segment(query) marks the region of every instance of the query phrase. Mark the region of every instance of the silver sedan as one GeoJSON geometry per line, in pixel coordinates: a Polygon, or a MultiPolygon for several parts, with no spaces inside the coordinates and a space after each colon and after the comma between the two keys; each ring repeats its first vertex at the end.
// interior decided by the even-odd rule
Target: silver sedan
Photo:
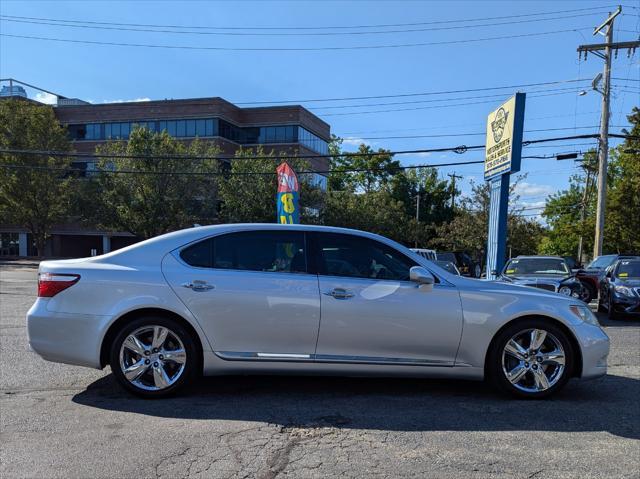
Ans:
{"type": "Polygon", "coordinates": [[[489,380],[499,389],[519,397],[544,398],[561,389],[571,377],[587,379],[605,375],[610,341],[587,306],[574,299],[530,288],[464,278],[448,272],[396,242],[365,232],[329,227],[264,224],[235,224],[192,228],[160,236],[102,256],[75,260],[47,261],[40,263],[38,298],[27,314],[30,347],[46,360],[98,368],[109,365],[119,383],[133,393],[146,397],[164,396],[176,392],[200,374],[277,374],[394,375],[489,380]]]}

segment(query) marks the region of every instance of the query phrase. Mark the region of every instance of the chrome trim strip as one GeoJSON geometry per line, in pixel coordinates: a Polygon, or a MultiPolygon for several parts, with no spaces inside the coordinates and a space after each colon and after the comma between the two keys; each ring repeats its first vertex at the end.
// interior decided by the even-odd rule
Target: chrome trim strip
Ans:
{"type": "Polygon", "coordinates": [[[373,357],[365,356],[328,355],[326,354],[316,354],[314,357],[315,361],[320,362],[330,362],[356,364],[373,364],[396,365],[408,365],[431,366],[453,366],[453,363],[449,361],[429,360],[424,359],[404,358],[373,357]]]}
{"type": "Polygon", "coordinates": [[[277,353],[256,353],[257,357],[260,358],[293,359],[310,359],[312,355],[306,354],[299,354],[277,353]]]}
{"type": "Polygon", "coordinates": [[[398,365],[421,366],[433,366],[450,367],[454,366],[453,362],[447,361],[432,360],[408,358],[398,358],[359,356],[316,354],[274,353],[241,352],[229,351],[218,351],[214,353],[222,359],[236,361],[260,361],[264,362],[269,361],[307,362],[358,364],[398,365]]]}

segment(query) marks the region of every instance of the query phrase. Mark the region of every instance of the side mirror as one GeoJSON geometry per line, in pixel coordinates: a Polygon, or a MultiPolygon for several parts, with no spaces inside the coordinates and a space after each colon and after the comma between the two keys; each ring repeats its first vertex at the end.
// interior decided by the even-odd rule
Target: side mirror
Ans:
{"type": "Polygon", "coordinates": [[[415,266],[410,268],[410,280],[417,283],[421,285],[434,285],[435,279],[431,273],[424,268],[419,266],[415,266]]]}

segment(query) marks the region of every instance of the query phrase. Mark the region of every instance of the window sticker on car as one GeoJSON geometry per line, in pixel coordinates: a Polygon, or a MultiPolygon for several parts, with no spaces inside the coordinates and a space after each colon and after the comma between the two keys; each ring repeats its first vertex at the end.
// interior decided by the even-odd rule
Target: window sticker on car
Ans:
{"type": "Polygon", "coordinates": [[[518,264],[519,262],[519,260],[512,260],[512,264],[518,264]]]}
{"type": "Polygon", "coordinates": [[[629,263],[629,261],[622,261],[621,264],[624,265],[628,265],[629,263]]]}
{"type": "Polygon", "coordinates": [[[512,274],[515,273],[515,269],[510,269],[506,270],[507,275],[508,274],[512,274]]]}
{"type": "Polygon", "coordinates": [[[622,272],[617,276],[622,277],[628,277],[628,273],[626,272],[622,272]]]}

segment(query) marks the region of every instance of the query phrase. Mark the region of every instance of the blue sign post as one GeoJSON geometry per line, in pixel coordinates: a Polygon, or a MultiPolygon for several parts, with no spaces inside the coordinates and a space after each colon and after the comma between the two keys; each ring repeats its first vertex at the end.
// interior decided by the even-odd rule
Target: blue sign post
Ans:
{"type": "Polygon", "coordinates": [[[525,93],[517,93],[488,116],[485,162],[485,179],[490,185],[490,196],[486,270],[488,279],[495,279],[496,275],[503,267],[505,260],[510,179],[510,174],[520,170],[525,104],[525,93]]]}

